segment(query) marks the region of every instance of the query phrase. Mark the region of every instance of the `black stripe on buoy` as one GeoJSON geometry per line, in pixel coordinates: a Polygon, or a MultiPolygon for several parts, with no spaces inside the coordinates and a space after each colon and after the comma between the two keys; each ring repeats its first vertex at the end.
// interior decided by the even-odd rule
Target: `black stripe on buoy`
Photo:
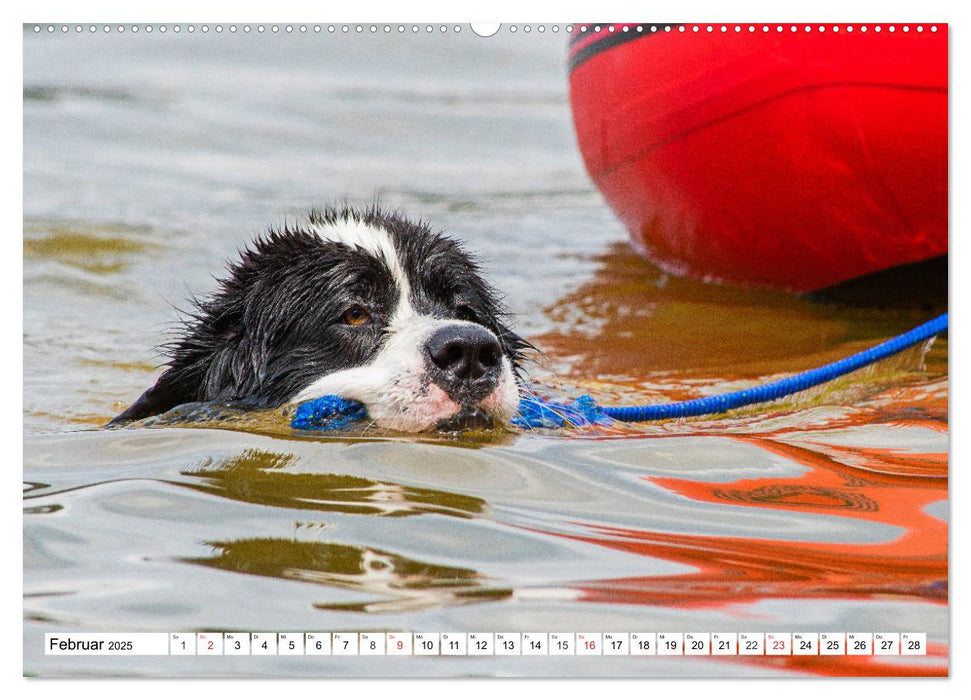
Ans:
{"type": "MultiPolygon", "coordinates": [[[[666,27],[674,28],[680,25],[673,24],[661,24],[641,23],[637,25],[645,29],[640,32],[633,30],[625,32],[619,31],[608,33],[579,50],[570,57],[569,68],[571,72],[581,64],[597,54],[616,46],[630,41],[663,33],[666,27]],[[657,27],[657,31],[649,31],[652,26],[657,27]]],[[[571,38],[571,45],[575,44],[587,35],[578,33],[571,38]]],[[[584,25],[588,27],[599,26],[604,28],[612,25],[607,23],[597,25],[588,23],[584,25]]]]}

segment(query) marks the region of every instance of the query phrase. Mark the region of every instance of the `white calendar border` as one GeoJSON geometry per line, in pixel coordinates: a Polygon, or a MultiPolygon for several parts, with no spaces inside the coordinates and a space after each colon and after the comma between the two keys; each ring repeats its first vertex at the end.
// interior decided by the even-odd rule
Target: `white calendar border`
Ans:
{"type": "MultiPolygon", "coordinates": [[[[856,3],[819,0],[810,6],[782,6],[775,3],[738,0],[727,18],[724,4],[709,0],[689,5],[683,2],[671,21],[725,19],[735,21],[806,21],[913,20],[915,15],[955,23],[959,14],[957,2],[929,0],[890,12],[888,3],[871,2],[861,9],[856,3]]],[[[23,678],[23,634],[14,640],[14,650],[2,656],[5,678],[19,677],[23,690],[29,682],[31,698],[62,700],[77,689],[107,699],[170,700],[172,685],[125,679],[45,682],[23,678]]],[[[830,679],[825,684],[825,692],[856,691],[878,685],[883,700],[899,697],[910,700],[930,682],[935,700],[956,696],[956,685],[918,679],[893,685],[894,679],[870,679],[865,687],[858,679],[830,679]]],[[[785,693],[787,700],[818,700],[820,684],[789,681],[742,680],[719,688],[719,693],[752,698],[756,692],[785,693]]],[[[460,693],[463,700],[494,699],[497,686],[486,682],[447,680],[417,681],[409,687],[430,697],[455,697],[460,693]]],[[[128,21],[158,21],[157,6],[90,0],[82,4],[84,15],[128,21]]],[[[353,16],[337,17],[332,6],[327,9],[327,21],[383,21],[400,17],[402,6],[383,0],[373,5],[354,4],[353,16]]],[[[6,295],[22,328],[22,290],[18,265],[20,244],[11,237],[9,254],[2,256],[11,269],[4,276],[6,295]]],[[[310,692],[320,689],[317,680],[266,681],[255,688],[245,680],[229,681],[235,692],[265,695],[304,689],[310,692]]],[[[462,19],[520,19],[527,5],[509,0],[497,0],[480,9],[461,6],[462,19]]],[[[23,464],[22,407],[8,401],[2,423],[13,462],[23,464]]],[[[307,4],[282,1],[269,14],[264,3],[237,2],[231,12],[253,18],[271,14],[289,18],[295,11],[302,15],[310,14],[307,4]]],[[[29,4],[30,16],[18,16],[16,24],[38,20],[37,14],[60,19],[77,19],[78,4],[59,1],[29,4]]],[[[16,89],[4,91],[9,95],[19,90],[22,77],[22,51],[19,41],[12,40],[3,47],[6,78],[16,89]]],[[[166,14],[181,21],[209,21],[212,10],[199,3],[174,0],[166,5],[166,14]]],[[[542,11],[539,20],[565,22],[585,17],[589,4],[567,0],[542,11]]],[[[969,39],[964,32],[952,45],[950,69],[952,76],[969,76],[969,39]]],[[[954,132],[951,155],[951,172],[959,176],[958,184],[967,185],[967,139],[954,132]]],[[[364,690],[388,690],[385,682],[364,680],[330,680],[326,690],[350,695],[364,690]]],[[[621,679],[611,683],[612,700],[643,698],[644,686],[636,680],[621,679]]],[[[964,416],[965,374],[952,378],[951,411],[964,416]]],[[[23,629],[22,604],[15,607],[10,595],[2,617],[6,629],[23,629]]],[[[968,221],[961,199],[953,197],[950,221],[953,231],[966,230],[968,221]]],[[[22,143],[19,133],[8,149],[7,166],[22,175],[22,143]]],[[[969,112],[966,86],[951,95],[952,116],[968,117],[969,112]]],[[[21,539],[12,536],[4,541],[6,561],[23,564],[21,539]]],[[[177,691],[203,694],[213,690],[213,681],[186,680],[178,685],[177,691]]],[[[522,691],[536,693],[536,680],[504,680],[501,692],[522,691]]],[[[653,692],[684,692],[684,684],[680,680],[651,679],[653,692]]],[[[8,532],[22,532],[22,514],[19,506],[6,509],[8,532]]],[[[10,206],[8,226],[22,225],[22,190],[12,189],[21,206],[10,206]]],[[[963,297],[969,281],[957,275],[952,280],[954,297],[963,297]]],[[[967,452],[961,435],[951,434],[952,457],[967,452]]],[[[965,557],[955,557],[948,570],[963,581],[965,557]]],[[[959,348],[970,347],[960,324],[951,331],[959,348]]],[[[426,19],[428,4],[418,7],[412,2],[404,13],[426,19]]],[[[443,17],[443,7],[454,13],[455,4],[431,3],[436,20],[443,17]]],[[[612,16],[615,3],[597,3],[598,16],[612,16]]],[[[967,527],[963,519],[953,529],[953,541],[962,541],[967,527]]],[[[8,135],[20,117],[11,110],[4,117],[8,135]]],[[[541,681],[546,685],[566,691],[574,681],[541,681]]],[[[955,252],[967,245],[957,234],[950,242],[955,252]]],[[[2,25],[9,30],[15,23],[7,22],[2,25]]],[[[642,3],[635,17],[644,12],[642,3]]]]}

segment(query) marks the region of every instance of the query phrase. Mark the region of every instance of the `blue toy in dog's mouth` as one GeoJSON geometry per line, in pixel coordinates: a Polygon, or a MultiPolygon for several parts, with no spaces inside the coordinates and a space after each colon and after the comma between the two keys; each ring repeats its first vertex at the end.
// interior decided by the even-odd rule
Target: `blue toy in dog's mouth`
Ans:
{"type": "MultiPolygon", "coordinates": [[[[613,421],[638,422],[715,414],[745,406],[775,400],[826,382],[866,366],[947,331],[949,317],[946,313],[926,323],[869,349],[838,361],[777,381],[751,388],[674,403],[637,406],[602,407],[590,396],[582,396],[569,403],[547,401],[534,397],[521,398],[518,413],[509,423],[523,429],[545,428],[550,429],[608,424],[613,421]]],[[[344,428],[367,417],[366,409],[362,404],[335,396],[325,396],[299,405],[290,427],[302,430],[334,430],[344,428]]]]}
{"type": "Polygon", "coordinates": [[[344,399],[338,396],[328,395],[300,404],[291,422],[291,428],[302,430],[338,430],[367,419],[367,412],[364,405],[356,401],[344,399]]]}
{"type": "MultiPolygon", "coordinates": [[[[589,396],[582,396],[568,404],[531,397],[521,399],[518,412],[510,421],[512,425],[525,429],[543,428],[554,429],[572,426],[581,426],[607,423],[611,421],[604,413],[602,408],[589,396]]],[[[368,417],[365,406],[359,402],[329,395],[300,404],[291,422],[291,427],[300,430],[328,431],[349,428],[368,417]]]]}

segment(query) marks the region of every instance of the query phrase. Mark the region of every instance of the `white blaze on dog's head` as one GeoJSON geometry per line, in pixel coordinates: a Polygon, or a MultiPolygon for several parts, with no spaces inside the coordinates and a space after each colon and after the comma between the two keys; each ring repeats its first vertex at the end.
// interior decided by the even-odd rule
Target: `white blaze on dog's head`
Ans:
{"type": "Polygon", "coordinates": [[[498,375],[495,388],[473,406],[462,406],[435,382],[430,372],[427,344],[434,333],[444,328],[483,327],[468,321],[440,318],[416,312],[412,297],[413,287],[391,236],[384,228],[350,218],[314,227],[315,232],[321,239],[360,249],[382,261],[390,271],[398,292],[398,302],[383,334],[384,338],[378,351],[366,365],[327,373],[297,393],[290,402],[297,403],[328,395],[334,395],[361,402],[376,425],[385,429],[413,432],[431,429],[465,409],[480,409],[493,418],[508,421],[518,409],[519,391],[510,358],[503,355],[499,360],[498,375]]]}
{"type": "Polygon", "coordinates": [[[368,252],[386,265],[392,276],[399,292],[399,303],[394,318],[405,318],[415,314],[410,304],[411,292],[408,277],[403,268],[393,241],[387,230],[379,226],[372,225],[355,218],[349,217],[333,223],[318,223],[311,228],[319,238],[368,252]]]}

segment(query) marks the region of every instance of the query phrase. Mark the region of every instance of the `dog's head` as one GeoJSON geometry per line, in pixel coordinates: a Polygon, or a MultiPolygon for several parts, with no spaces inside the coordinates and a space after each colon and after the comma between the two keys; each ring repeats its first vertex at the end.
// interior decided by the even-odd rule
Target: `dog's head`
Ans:
{"type": "Polygon", "coordinates": [[[201,401],[267,408],[332,394],[364,403],[371,419],[381,427],[407,432],[507,420],[516,412],[519,396],[517,371],[527,343],[507,327],[499,300],[467,253],[454,240],[431,231],[428,226],[374,209],[359,211],[346,209],[313,212],[306,223],[270,231],[244,252],[212,298],[199,301],[181,336],[168,347],[170,361],[159,381],[113,423],[125,422],[156,414],[183,403],[201,401]]]}

